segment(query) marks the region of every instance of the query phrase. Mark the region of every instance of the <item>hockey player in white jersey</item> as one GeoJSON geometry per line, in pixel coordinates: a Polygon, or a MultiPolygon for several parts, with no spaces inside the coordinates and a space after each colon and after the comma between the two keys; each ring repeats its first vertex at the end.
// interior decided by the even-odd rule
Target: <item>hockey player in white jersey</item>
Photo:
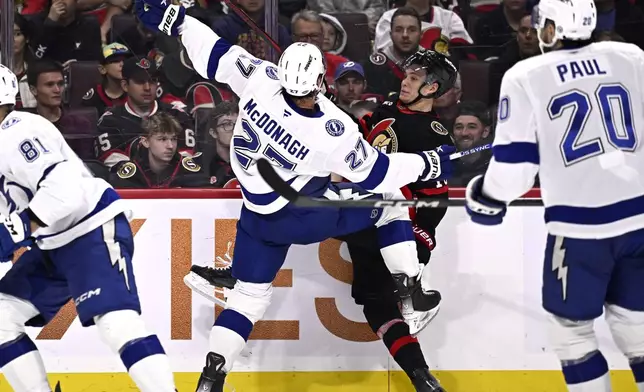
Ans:
{"type": "Polygon", "coordinates": [[[175,387],[169,361],[157,337],[147,330],[140,315],[141,310],[131,263],[134,245],[124,203],[106,181],[94,177],[67,144],[58,130],[45,117],[13,110],[18,89],[17,77],[5,66],[0,65],[0,261],[9,262],[17,249],[23,246],[29,247],[0,281],[0,369],[15,392],[50,392],[43,361],[34,343],[25,332],[25,326],[42,326],[48,323],[70,299],[74,300],[79,320],[83,326],[96,325],[102,339],[120,358],[140,390],[146,392],[175,392],[175,387]]]}
{"type": "Polygon", "coordinates": [[[605,312],[605,317],[617,345],[628,359],[639,391],[644,391],[644,156],[640,143],[644,138],[644,53],[636,45],[614,42],[591,43],[591,34],[596,25],[597,13],[592,0],[542,0],[535,8],[535,22],[541,46],[548,53],[519,62],[503,76],[493,158],[485,175],[474,178],[466,187],[467,211],[475,222],[490,225],[501,223],[508,202],[521,196],[530,189],[538,171],[540,180],[548,235],[544,261],[542,303],[547,312],[551,345],[560,361],[568,390],[574,392],[603,392],[611,390],[606,360],[600,351],[592,323],[605,312]]]}
{"type": "MultiPolygon", "coordinates": [[[[306,195],[333,199],[374,197],[369,191],[398,193],[401,186],[420,180],[427,181],[446,177],[451,170],[448,156],[453,147],[415,154],[381,154],[363,139],[354,121],[320,93],[325,71],[324,56],[316,46],[305,43],[294,43],[283,52],[278,66],[254,57],[239,46],[232,46],[199,21],[186,15],[184,7],[168,4],[167,0],[139,0],[136,4],[137,17],[149,28],[157,28],[168,35],[179,36],[196,71],[205,78],[228,84],[240,98],[240,114],[235,128],[231,148],[231,164],[241,186],[243,205],[237,229],[232,267],[234,276],[238,280],[227,301],[227,307],[217,318],[210,335],[210,350],[198,389],[222,391],[224,379],[246,342],[255,322],[261,319],[271,300],[273,279],[285,260],[289,247],[293,244],[308,244],[373,226],[378,228],[381,251],[388,268],[400,283],[402,295],[411,297],[414,309],[425,311],[435,304],[428,298],[437,295],[429,288],[416,254],[416,247],[407,210],[398,208],[372,209],[307,209],[294,207],[272,190],[258,174],[256,162],[260,157],[271,161],[279,175],[295,189],[306,195]],[[330,183],[330,173],[336,173],[356,183],[337,186],[330,183]]],[[[423,94],[441,94],[451,86],[429,80],[423,94]]]]}

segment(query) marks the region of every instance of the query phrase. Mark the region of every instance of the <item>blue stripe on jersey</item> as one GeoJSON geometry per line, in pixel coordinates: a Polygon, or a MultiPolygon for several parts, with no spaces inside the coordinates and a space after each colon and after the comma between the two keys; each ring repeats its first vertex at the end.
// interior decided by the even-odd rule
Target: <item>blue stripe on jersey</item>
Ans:
{"type": "MultiPolygon", "coordinates": [[[[321,196],[328,187],[330,183],[330,177],[312,177],[299,192],[301,194],[313,197],[321,196]]],[[[260,206],[265,206],[271,204],[279,198],[279,194],[276,192],[271,192],[264,194],[255,194],[250,192],[242,186],[241,187],[242,193],[245,199],[254,204],[260,206]]],[[[290,185],[298,177],[295,177],[286,182],[290,185]]]]}
{"type": "Polygon", "coordinates": [[[497,145],[493,147],[493,156],[497,162],[506,163],[528,163],[539,164],[539,155],[538,146],[536,143],[524,142],[516,142],[505,145],[497,145]]]}
{"type": "Polygon", "coordinates": [[[572,224],[591,225],[598,225],[611,223],[634,216],[644,214],[644,196],[639,196],[634,198],[620,201],[616,203],[599,207],[578,207],[559,205],[545,208],[545,222],[559,222],[572,224]]]}
{"type": "Polygon", "coordinates": [[[372,190],[382,183],[387,173],[389,165],[389,158],[385,154],[378,152],[378,157],[368,176],[362,181],[355,184],[367,190],[372,190]]]}
{"type": "Polygon", "coordinates": [[[55,163],[51,165],[44,170],[43,174],[39,180],[37,184],[37,189],[39,189],[41,184],[43,180],[44,181],[51,171],[59,164],[63,162],[66,162],[66,160],[64,160],[55,163]]]}
{"type": "MultiPolygon", "coordinates": [[[[118,193],[112,188],[107,188],[103,193],[97,204],[94,209],[74,225],[73,227],[77,226],[86,221],[106,208],[114,202],[121,199],[118,193]]],[[[70,227],[60,232],[39,236],[36,238],[39,240],[56,236],[72,228],[70,227]]]]}
{"type": "Polygon", "coordinates": [[[231,46],[226,40],[220,38],[215,44],[212,49],[209,57],[207,69],[208,78],[213,79],[218,68],[220,59],[227,53],[231,46]]]}

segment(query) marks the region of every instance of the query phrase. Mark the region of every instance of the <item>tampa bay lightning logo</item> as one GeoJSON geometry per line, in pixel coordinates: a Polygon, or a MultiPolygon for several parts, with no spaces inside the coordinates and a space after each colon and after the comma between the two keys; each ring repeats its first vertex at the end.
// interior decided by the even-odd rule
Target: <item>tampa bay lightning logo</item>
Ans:
{"type": "Polygon", "coordinates": [[[341,135],[344,133],[345,127],[343,123],[339,120],[335,119],[331,119],[326,122],[325,127],[326,131],[332,136],[336,137],[341,135]]]}
{"type": "Polygon", "coordinates": [[[268,77],[272,79],[277,80],[279,79],[277,72],[277,68],[276,68],[272,66],[267,66],[265,70],[268,77]]]}
{"type": "Polygon", "coordinates": [[[6,129],[12,126],[21,121],[21,119],[17,117],[13,117],[11,118],[3,124],[2,125],[1,129],[6,129]]]}

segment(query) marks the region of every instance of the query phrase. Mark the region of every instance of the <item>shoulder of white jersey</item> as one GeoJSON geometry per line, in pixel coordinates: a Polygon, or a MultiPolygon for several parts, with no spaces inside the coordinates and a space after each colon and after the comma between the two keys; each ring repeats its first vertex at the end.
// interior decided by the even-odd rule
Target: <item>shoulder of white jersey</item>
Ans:
{"type": "Polygon", "coordinates": [[[21,132],[28,132],[37,133],[44,129],[52,129],[56,130],[55,134],[60,134],[52,123],[40,115],[22,111],[12,111],[2,122],[0,126],[0,131],[11,129],[17,129],[21,132]]]}

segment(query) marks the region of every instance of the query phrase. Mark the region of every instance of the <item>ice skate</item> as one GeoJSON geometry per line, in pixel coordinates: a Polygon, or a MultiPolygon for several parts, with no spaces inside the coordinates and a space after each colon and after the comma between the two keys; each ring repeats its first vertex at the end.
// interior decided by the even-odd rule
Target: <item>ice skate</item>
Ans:
{"type": "Polygon", "coordinates": [[[207,354],[206,360],[206,364],[200,377],[196,391],[197,392],[224,392],[225,378],[226,374],[223,370],[225,363],[224,356],[211,352],[207,354]]]}
{"type": "Polygon", "coordinates": [[[229,266],[225,268],[216,268],[193,265],[189,273],[184,278],[184,283],[192,290],[198,293],[208,299],[223,307],[226,305],[225,299],[227,296],[227,291],[233,288],[237,280],[232,277],[232,268],[229,266]],[[223,294],[223,297],[215,295],[218,293],[223,294]]]}
{"type": "Polygon", "coordinates": [[[414,385],[416,392],[446,392],[446,390],[442,387],[437,379],[430,373],[428,369],[425,368],[421,369],[417,369],[413,371],[413,375],[411,378],[412,384],[414,385]]]}

